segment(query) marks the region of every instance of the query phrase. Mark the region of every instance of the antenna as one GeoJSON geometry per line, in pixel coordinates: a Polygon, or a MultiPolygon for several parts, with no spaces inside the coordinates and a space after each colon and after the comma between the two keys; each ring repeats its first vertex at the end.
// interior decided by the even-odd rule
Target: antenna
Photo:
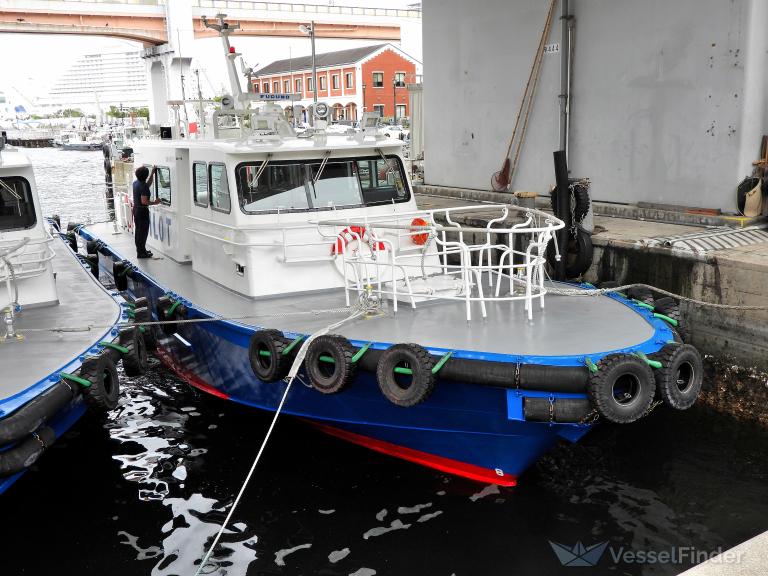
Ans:
{"type": "Polygon", "coordinates": [[[181,85],[181,92],[183,105],[184,115],[184,121],[186,125],[186,131],[188,135],[189,129],[189,119],[186,104],[185,87],[184,83],[183,64],[182,47],[181,49],[180,33],[177,28],[177,40],[179,52],[180,81],[181,85]]]}
{"type": "Polygon", "coordinates": [[[217,31],[222,39],[222,43],[225,50],[225,57],[227,61],[227,69],[233,96],[239,101],[243,101],[243,93],[241,85],[239,81],[234,63],[234,59],[237,55],[234,49],[230,46],[229,37],[234,31],[240,29],[240,23],[235,24],[231,24],[225,21],[226,14],[220,13],[214,17],[218,20],[217,24],[212,23],[204,16],[200,17],[205,27],[217,31]]]}

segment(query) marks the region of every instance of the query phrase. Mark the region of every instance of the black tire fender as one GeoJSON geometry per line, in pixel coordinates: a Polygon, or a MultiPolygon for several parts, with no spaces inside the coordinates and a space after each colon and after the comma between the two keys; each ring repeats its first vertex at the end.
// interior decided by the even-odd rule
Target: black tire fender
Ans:
{"type": "Polygon", "coordinates": [[[654,301],[653,305],[654,305],[655,312],[662,314],[678,322],[678,329],[681,325],[681,318],[680,305],[678,301],[671,297],[664,297],[654,301]]]}
{"type": "Polygon", "coordinates": [[[356,371],[356,366],[352,361],[354,349],[349,340],[342,336],[336,335],[321,335],[311,342],[307,350],[304,366],[313,387],[320,392],[326,394],[331,394],[339,392],[349,385],[354,378],[356,371]]]}
{"type": "Polygon", "coordinates": [[[76,233],[72,231],[68,231],[66,234],[66,238],[70,248],[73,252],[78,253],[78,248],[77,237],[76,233]]]}
{"type": "Polygon", "coordinates": [[[128,289],[128,276],[130,272],[130,267],[128,263],[122,260],[117,260],[113,262],[113,268],[112,270],[114,283],[117,290],[122,292],[128,289]]]}
{"type": "Polygon", "coordinates": [[[87,240],[86,243],[86,250],[87,254],[91,255],[92,254],[97,254],[100,246],[99,247],[99,242],[94,240],[87,240]]]}
{"type": "MultiPolygon", "coordinates": [[[[157,341],[155,331],[156,325],[140,325],[144,323],[153,321],[149,308],[145,305],[134,309],[134,322],[139,325],[137,328],[141,334],[144,340],[145,346],[148,351],[155,351],[157,348],[157,341]]],[[[146,304],[146,298],[137,299],[136,302],[143,301],[142,303],[146,304]]]]}
{"type": "Polygon", "coordinates": [[[158,320],[167,323],[159,325],[163,333],[170,336],[178,331],[178,324],[172,320],[186,319],[187,315],[187,307],[180,303],[178,304],[168,296],[161,296],[157,302],[157,310],[158,320]]]}
{"type": "Polygon", "coordinates": [[[434,357],[424,348],[417,344],[396,344],[385,351],[380,358],[376,371],[378,384],[385,397],[394,404],[403,407],[413,406],[426,400],[432,393],[435,386],[435,376],[432,372],[435,362],[434,357]],[[406,368],[412,371],[410,375],[396,373],[395,368],[406,368]]]}
{"type": "Polygon", "coordinates": [[[703,382],[703,364],[701,356],[696,348],[687,344],[668,344],[652,357],[662,363],[662,367],[655,370],[655,377],[660,394],[665,403],[677,410],[686,410],[694,404],[700,393],[703,382]]]}
{"type": "Polygon", "coordinates": [[[630,354],[621,353],[606,356],[597,364],[598,370],[590,375],[588,393],[593,405],[601,416],[610,422],[621,424],[634,422],[646,414],[655,396],[656,388],[653,371],[645,360],[630,354]]]}
{"type": "Polygon", "coordinates": [[[89,357],[82,363],[79,376],[90,382],[90,386],[82,388],[86,400],[90,406],[106,411],[114,409],[117,405],[119,397],[119,378],[115,364],[109,354],[104,351],[97,356],[89,357]]]}
{"type": "Polygon", "coordinates": [[[627,294],[630,299],[634,299],[649,305],[654,305],[655,299],[652,291],[646,287],[638,286],[634,286],[627,289],[627,294]]]}
{"type": "MultiPolygon", "coordinates": [[[[569,187],[572,186],[574,194],[571,203],[575,202],[575,206],[571,206],[571,208],[575,217],[576,223],[580,223],[586,216],[589,210],[590,204],[590,195],[587,187],[576,182],[571,182],[569,187]]],[[[556,212],[558,188],[554,187],[551,191],[551,205],[553,212],[556,212]]]]}
{"type": "Polygon", "coordinates": [[[84,258],[89,265],[90,271],[93,276],[97,279],[99,278],[99,261],[98,254],[89,254],[84,258]]]}
{"type": "MultiPolygon", "coordinates": [[[[566,274],[567,278],[576,278],[588,270],[592,263],[594,252],[591,235],[580,227],[577,226],[575,230],[575,236],[572,232],[568,234],[568,242],[566,248],[559,247],[560,256],[566,260],[566,274]]],[[[556,268],[555,250],[554,241],[550,241],[546,251],[547,260],[552,268],[556,268]]]]}
{"type": "Polygon", "coordinates": [[[280,331],[272,329],[263,329],[254,333],[249,344],[249,360],[253,371],[256,377],[263,382],[276,382],[286,377],[291,365],[291,356],[283,353],[289,343],[280,331]]]}
{"type": "Polygon", "coordinates": [[[131,377],[139,376],[144,374],[148,367],[147,348],[143,337],[138,328],[139,327],[130,327],[120,331],[118,342],[121,346],[125,347],[128,351],[122,355],[122,364],[126,374],[131,377]]]}

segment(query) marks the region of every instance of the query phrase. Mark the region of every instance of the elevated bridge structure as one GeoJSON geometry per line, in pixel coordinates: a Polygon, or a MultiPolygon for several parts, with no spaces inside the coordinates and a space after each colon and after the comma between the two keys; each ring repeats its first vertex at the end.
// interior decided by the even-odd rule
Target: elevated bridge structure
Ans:
{"type": "MultiPolygon", "coordinates": [[[[400,41],[400,26],[397,21],[404,18],[420,19],[421,11],[407,10],[262,2],[246,0],[192,0],[189,4],[193,35],[197,38],[215,36],[214,32],[204,27],[200,16],[212,16],[219,12],[226,12],[233,23],[239,20],[241,27],[237,35],[271,37],[299,37],[298,24],[316,20],[316,37],[400,41]]],[[[170,0],[133,0],[129,2],[64,0],[0,0],[0,33],[34,33],[109,36],[142,42],[146,46],[168,43],[167,8],[174,3],[170,0]]]]}
{"type": "Polygon", "coordinates": [[[184,74],[191,67],[191,58],[182,56],[181,46],[185,46],[187,54],[194,40],[217,36],[216,32],[203,26],[203,16],[212,18],[218,13],[225,13],[227,22],[241,26],[232,36],[271,37],[304,37],[298,26],[314,21],[316,38],[324,38],[400,42],[402,23],[420,23],[422,11],[384,8],[372,8],[245,0],[112,0],[0,0],[0,33],[24,33],[88,35],[122,38],[142,43],[152,96],[150,103],[150,117],[153,124],[167,124],[170,120],[167,101],[182,99],[185,91],[182,85],[184,74]]]}

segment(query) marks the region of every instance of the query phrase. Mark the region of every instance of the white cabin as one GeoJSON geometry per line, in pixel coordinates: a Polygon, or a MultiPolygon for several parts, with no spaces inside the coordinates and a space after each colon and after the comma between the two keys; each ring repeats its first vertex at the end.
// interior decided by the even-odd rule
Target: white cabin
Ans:
{"type": "Polygon", "coordinates": [[[48,225],[42,215],[32,166],[26,155],[14,148],[4,148],[0,141],[0,313],[12,303],[24,307],[57,304],[58,298],[52,264],[54,256],[52,245],[53,239],[48,230],[48,225]]]}
{"type": "Polygon", "coordinates": [[[317,226],[318,221],[348,219],[357,222],[363,219],[416,211],[416,206],[402,155],[402,141],[352,132],[347,135],[324,134],[310,138],[273,136],[260,138],[203,140],[146,140],[135,143],[134,169],[141,165],[158,167],[151,189],[162,204],[150,207],[151,223],[147,248],[179,262],[190,263],[196,272],[240,294],[255,297],[344,287],[344,271],[335,248],[338,231],[317,226]]]}

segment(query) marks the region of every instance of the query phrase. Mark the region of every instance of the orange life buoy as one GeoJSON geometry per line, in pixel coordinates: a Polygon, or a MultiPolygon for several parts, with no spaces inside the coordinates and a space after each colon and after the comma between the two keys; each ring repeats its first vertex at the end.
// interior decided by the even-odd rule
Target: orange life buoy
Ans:
{"type": "MultiPolygon", "coordinates": [[[[422,218],[417,217],[412,220],[411,225],[411,232],[414,232],[424,227],[428,226],[427,221],[422,218]]],[[[413,243],[419,245],[423,245],[427,242],[429,235],[426,231],[425,233],[412,234],[411,236],[413,243]]]]}
{"type": "Polygon", "coordinates": [[[354,225],[346,228],[339,233],[336,241],[332,247],[331,252],[332,255],[338,255],[353,241],[359,240],[369,245],[372,250],[385,250],[385,246],[383,242],[379,241],[371,242],[371,238],[368,233],[365,227],[354,225]]]}

